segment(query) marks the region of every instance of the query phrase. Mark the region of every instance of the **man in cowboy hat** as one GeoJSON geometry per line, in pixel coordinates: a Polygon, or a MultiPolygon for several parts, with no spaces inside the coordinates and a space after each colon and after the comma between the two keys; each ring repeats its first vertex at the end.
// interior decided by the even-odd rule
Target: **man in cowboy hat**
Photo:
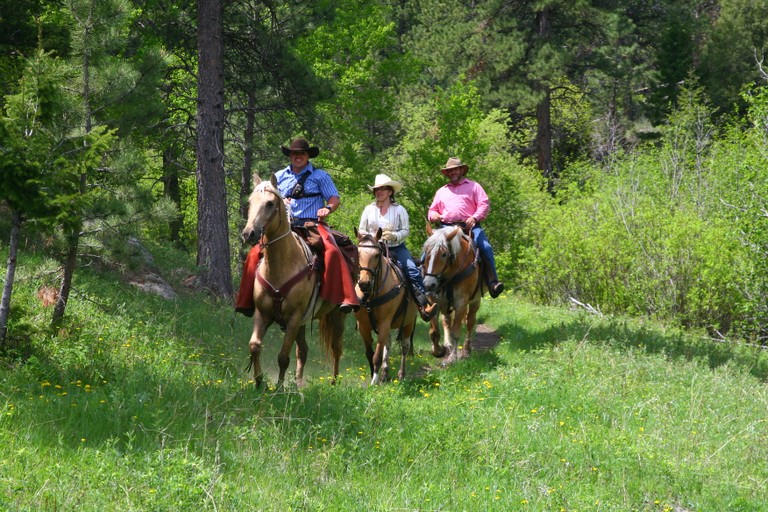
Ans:
{"type": "Polygon", "coordinates": [[[471,232],[478,247],[483,265],[486,283],[491,297],[496,298],[504,289],[503,283],[498,280],[493,250],[480,223],[487,217],[490,208],[488,196],[480,184],[465,177],[469,167],[462,163],[459,158],[450,157],[441,172],[449,179],[449,183],[438,189],[428,211],[428,220],[432,223],[439,223],[444,226],[451,225],[459,225],[471,232]]]}
{"type": "Polygon", "coordinates": [[[373,193],[375,201],[365,207],[362,213],[358,228],[358,232],[362,234],[375,234],[380,227],[382,231],[382,238],[388,246],[390,254],[396,258],[401,268],[405,271],[422,319],[427,322],[438,312],[437,304],[429,304],[425,291],[422,275],[405,243],[410,232],[408,211],[395,200],[395,194],[400,192],[403,185],[384,174],[377,174],[373,186],[367,186],[373,193]]]}
{"type": "MultiPolygon", "coordinates": [[[[343,312],[351,312],[359,308],[359,302],[355,290],[355,283],[345,259],[331,232],[324,220],[340,206],[339,193],[330,175],[325,171],[316,167],[308,160],[319,155],[319,148],[310,145],[305,138],[294,138],[289,147],[281,146],[281,150],[290,160],[290,164],[285,168],[275,173],[278,188],[286,203],[293,227],[303,227],[309,224],[316,227],[324,246],[323,254],[324,270],[320,292],[320,296],[327,301],[338,305],[343,312]]],[[[235,310],[249,316],[253,315],[253,288],[255,273],[260,255],[259,245],[255,245],[250,251],[245,263],[235,310]]]]}

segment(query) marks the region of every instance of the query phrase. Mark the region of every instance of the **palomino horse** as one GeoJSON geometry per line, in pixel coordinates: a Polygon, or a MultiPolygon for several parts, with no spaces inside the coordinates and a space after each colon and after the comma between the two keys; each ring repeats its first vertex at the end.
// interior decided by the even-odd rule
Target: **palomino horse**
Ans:
{"type": "Polygon", "coordinates": [[[361,307],[356,313],[357,325],[364,342],[372,378],[371,385],[377,384],[387,379],[389,367],[390,333],[393,328],[399,329],[397,337],[401,344],[401,358],[398,379],[404,379],[406,357],[409,352],[416,323],[417,307],[415,302],[410,296],[407,282],[402,272],[389,257],[386,245],[380,242],[382,231],[380,228],[375,235],[356,233],[358,240],[359,276],[356,288],[361,307]],[[377,334],[377,342],[374,351],[372,331],[377,334]]]}
{"type": "Polygon", "coordinates": [[[433,347],[432,353],[436,357],[442,357],[448,352],[447,364],[460,357],[467,357],[471,351],[471,342],[482,297],[480,264],[477,250],[469,237],[462,233],[461,227],[446,227],[433,231],[424,244],[422,269],[426,291],[436,295],[442,317],[444,346],[440,346],[440,340],[437,316],[430,321],[430,337],[433,347]],[[457,353],[462,326],[466,324],[466,336],[464,340],[462,354],[457,353]]]}
{"type": "Polygon", "coordinates": [[[316,256],[312,254],[306,242],[293,232],[289,221],[286,206],[273,177],[271,182],[262,181],[254,174],[254,188],[249,199],[248,221],[242,232],[243,239],[252,244],[259,243],[261,247],[261,258],[256,273],[254,291],[255,312],[253,317],[254,325],[249,346],[254,383],[259,386],[263,379],[260,356],[265,333],[272,323],[277,322],[284,332],[283,343],[278,356],[279,373],[278,386],[282,386],[289,362],[292,345],[296,340],[296,382],[301,386],[308,350],[305,334],[305,324],[312,319],[318,319],[321,342],[331,354],[333,369],[333,383],[338,375],[342,347],[345,315],[335,305],[322,300],[319,296],[320,275],[317,271],[316,256]]]}

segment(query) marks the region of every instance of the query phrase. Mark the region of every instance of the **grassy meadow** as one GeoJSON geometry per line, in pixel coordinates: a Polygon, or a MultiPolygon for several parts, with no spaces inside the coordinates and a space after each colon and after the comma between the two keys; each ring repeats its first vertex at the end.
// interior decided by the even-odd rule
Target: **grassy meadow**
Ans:
{"type": "MultiPolygon", "coordinates": [[[[502,337],[498,346],[442,369],[430,354],[425,324],[420,323],[406,380],[368,388],[367,366],[359,338],[349,318],[340,383],[329,386],[329,366],[317,343],[311,343],[306,388],[254,389],[245,372],[250,320],[179,285],[185,275],[166,262],[165,271],[181,294],[176,301],[166,301],[126,285],[120,275],[79,270],[65,324],[53,335],[45,329],[50,315],[34,295],[51,263],[28,256],[21,259],[14,299],[14,356],[0,360],[0,510],[29,511],[362,511],[762,511],[768,504],[768,355],[761,349],[721,343],[635,321],[595,317],[584,312],[532,306],[509,295],[484,303],[479,317],[502,337]]],[[[278,329],[273,329],[263,360],[271,382],[275,382],[278,329]]]]}

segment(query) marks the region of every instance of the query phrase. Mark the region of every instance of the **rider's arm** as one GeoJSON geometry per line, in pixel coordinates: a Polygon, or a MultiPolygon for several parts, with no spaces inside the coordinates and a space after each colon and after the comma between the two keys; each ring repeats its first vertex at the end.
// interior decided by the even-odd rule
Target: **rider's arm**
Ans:
{"type": "Polygon", "coordinates": [[[397,209],[397,213],[395,221],[396,223],[394,231],[396,235],[396,243],[401,243],[405,241],[410,234],[409,219],[408,213],[405,207],[400,204],[397,209]]]}
{"type": "Polygon", "coordinates": [[[332,213],[337,210],[340,204],[340,200],[338,196],[332,196],[327,200],[327,204],[319,209],[317,213],[317,217],[322,220],[332,213]]]}

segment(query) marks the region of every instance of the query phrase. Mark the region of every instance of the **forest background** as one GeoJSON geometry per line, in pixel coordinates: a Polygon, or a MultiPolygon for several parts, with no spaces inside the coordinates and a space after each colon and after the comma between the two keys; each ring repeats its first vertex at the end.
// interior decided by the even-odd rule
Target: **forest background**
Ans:
{"type": "Polygon", "coordinates": [[[141,244],[176,245],[197,257],[198,285],[223,301],[231,301],[244,248],[239,238],[253,171],[264,177],[288,164],[278,148],[300,134],[322,149],[314,163],[332,173],[343,201],[330,223],[350,234],[371,194],[367,187],[381,171],[405,184],[398,198],[408,209],[413,225],[408,247],[417,254],[426,234],[421,228],[434,191],[445,182],[439,170],[450,156],[459,156],[490,195],[492,210],[485,226],[496,252],[500,273],[509,289],[538,304],[580,304],[603,313],[639,316],[741,342],[764,344],[768,330],[768,154],[768,99],[763,61],[768,37],[768,0],[711,0],[367,1],[296,1],[198,0],[197,5],[173,0],[81,0],[4,2],[0,12],[0,232],[9,249],[0,314],[0,342],[10,346],[31,333],[23,308],[10,313],[17,250],[44,252],[50,259],[48,272],[39,272],[41,285],[56,289],[52,323],[64,317],[72,279],[79,264],[129,272],[142,261],[141,244]]]}

